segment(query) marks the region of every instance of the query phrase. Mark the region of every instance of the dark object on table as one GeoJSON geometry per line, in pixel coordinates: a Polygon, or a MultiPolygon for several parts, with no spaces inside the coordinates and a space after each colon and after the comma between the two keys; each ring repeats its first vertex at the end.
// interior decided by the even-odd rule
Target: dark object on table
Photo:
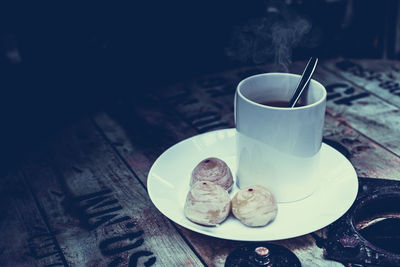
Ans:
{"type": "Polygon", "coordinates": [[[236,249],[230,254],[228,256],[225,263],[225,267],[241,267],[264,266],[271,266],[275,267],[284,266],[289,266],[294,267],[301,266],[299,259],[289,250],[285,247],[268,243],[250,243],[250,244],[240,247],[236,249]]]}
{"type": "Polygon", "coordinates": [[[359,192],[356,201],[347,213],[329,227],[326,240],[319,240],[324,248],[326,258],[346,263],[359,264],[363,266],[400,266],[400,249],[398,245],[400,241],[400,207],[398,204],[400,200],[400,181],[381,179],[359,178],[359,192]]]}

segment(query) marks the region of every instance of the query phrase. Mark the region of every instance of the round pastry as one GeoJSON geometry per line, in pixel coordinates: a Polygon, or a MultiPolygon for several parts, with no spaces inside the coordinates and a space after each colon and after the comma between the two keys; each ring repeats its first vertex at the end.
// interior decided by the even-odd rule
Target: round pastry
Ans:
{"type": "Polygon", "coordinates": [[[277,213],[277,204],[275,198],[269,190],[263,186],[259,185],[256,185],[242,189],[236,193],[232,200],[232,211],[235,217],[239,219],[243,224],[250,226],[263,226],[269,223],[276,217],[277,213]]]}
{"type": "Polygon", "coordinates": [[[230,191],[233,185],[233,179],[232,174],[227,164],[223,161],[217,158],[206,158],[197,165],[192,172],[191,182],[190,185],[192,185],[198,181],[210,181],[224,188],[225,190],[230,191]]]}
{"type": "Polygon", "coordinates": [[[198,181],[193,185],[188,193],[185,204],[184,209],[185,216],[190,220],[196,223],[204,225],[211,226],[218,224],[225,220],[229,214],[231,205],[230,200],[229,193],[220,186],[208,181],[198,181]]]}

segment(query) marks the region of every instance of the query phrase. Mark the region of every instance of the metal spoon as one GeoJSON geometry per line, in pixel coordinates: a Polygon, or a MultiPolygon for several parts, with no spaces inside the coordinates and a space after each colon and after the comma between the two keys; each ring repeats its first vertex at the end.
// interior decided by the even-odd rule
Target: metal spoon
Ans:
{"type": "Polygon", "coordinates": [[[319,59],[315,57],[311,57],[307,64],[307,65],[303,73],[300,81],[289,103],[289,107],[292,108],[294,107],[300,98],[301,95],[304,90],[308,87],[309,83],[310,80],[313,74],[317,64],[318,60],[319,59]]]}

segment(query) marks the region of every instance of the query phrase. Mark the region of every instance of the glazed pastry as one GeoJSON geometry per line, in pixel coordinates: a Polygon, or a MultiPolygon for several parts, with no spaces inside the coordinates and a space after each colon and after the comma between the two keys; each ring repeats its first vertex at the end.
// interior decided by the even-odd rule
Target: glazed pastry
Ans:
{"type": "Polygon", "coordinates": [[[266,188],[260,185],[256,185],[242,189],[236,193],[232,200],[232,211],[235,217],[239,219],[243,224],[250,226],[263,226],[274,220],[277,214],[277,206],[276,201],[274,197],[270,191],[266,188]]]}
{"type": "Polygon", "coordinates": [[[226,219],[229,214],[231,205],[230,198],[228,192],[220,186],[208,181],[198,181],[193,185],[188,193],[185,204],[184,209],[185,216],[190,220],[196,223],[209,226],[213,226],[220,223],[226,219]]]}
{"type": "Polygon", "coordinates": [[[191,182],[190,185],[194,184],[198,181],[210,181],[223,187],[225,190],[230,191],[233,185],[233,179],[232,174],[227,164],[223,161],[217,158],[207,158],[202,161],[196,166],[192,172],[191,182]]]}

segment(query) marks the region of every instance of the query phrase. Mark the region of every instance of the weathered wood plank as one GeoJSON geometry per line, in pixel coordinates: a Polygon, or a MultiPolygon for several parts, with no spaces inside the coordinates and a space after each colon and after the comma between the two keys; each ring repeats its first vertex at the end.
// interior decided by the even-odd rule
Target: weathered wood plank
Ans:
{"type": "Polygon", "coordinates": [[[323,68],[324,68],[341,77],[348,82],[353,83],[364,89],[372,94],[374,94],[388,102],[400,107],[400,62],[387,60],[374,60],[341,59],[337,60],[330,60],[323,63],[323,68]]]}
{"type": "Polygon", "coordinates": [[[178,141],[194,135],[197,133],[188,123],[184,122],[174,109],[164,104],[157,96],[146,94],[140,99],[133,99],[128,102],[122,99],[118,101],[120,104],[115,105],[108,115],[101,113],[95,117],[95,121],[101,124],[101,129],[116,149],[118,151],[125,156],[124,158],[144,184],[146,184],[149,167],[157,158],[164,151],[178,141]],[[177,131],[171,131],[171,129],[180,129],[177,131]],[[120,125],[124,125],[123,129],[120,125]]]}
{"type": "Polygon", "coordinates": [[[380,146],[362,134],[352,128],[344,121],[338,120],[327,113],[325,119],[324,138],[334,141],[343,146],[349,151],[350,155],[349,159],[360,177],[383,178],[395,180],[400,180],[400,158],[380,146]]]}
{"type": "Polygon", "coordinates": [[[23,175],[19,172],[16,172],[0,179],[0,214],[0,231],[1,235],[0,240],[0,266],[68,266],[63,254],[52,230],[48,228],[33,197],[29,188],[24,181],[23,175]]]}
{"type": "Polygon", "coordinates": [[[28,181],[47,215],[49,224],[53,229],[67,260],[73,266],[134,266],[139,265],[152,266],[202,266],[201,262],[189,247],[166,217],[162,216],[151,203],[145,189],[135,176],[116,154],[112,148],[95,128],[91,121],[86,119],[65,130],[61,136],[53,142],[53,146],[37,155],[25,165],[24,170],[28,181]]]}

